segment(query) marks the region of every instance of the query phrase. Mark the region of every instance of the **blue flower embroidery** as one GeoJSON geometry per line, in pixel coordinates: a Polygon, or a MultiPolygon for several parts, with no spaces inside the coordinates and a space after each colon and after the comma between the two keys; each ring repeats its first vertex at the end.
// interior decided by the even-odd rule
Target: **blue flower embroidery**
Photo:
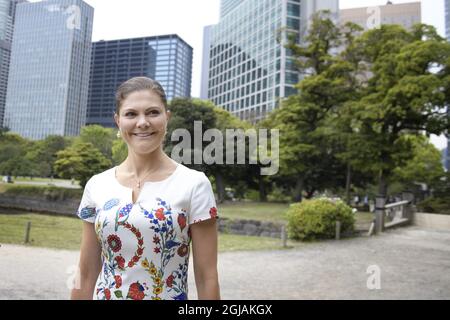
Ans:
{"type": "Polygon", "coordinates": [[[112,199],[108,201],[104,204],[103,209],[105,211],[107,211],[111,209],[119,204],[119,199],[112,199]]]}
{"type": "Polygon", "coordinates": [[[82,209],[81,210],[79,213],[80,218],[84,220],[87,219],[91,218],[96,216],[96,210],[97,209],[93,208],[86,207],[82,209]]]}

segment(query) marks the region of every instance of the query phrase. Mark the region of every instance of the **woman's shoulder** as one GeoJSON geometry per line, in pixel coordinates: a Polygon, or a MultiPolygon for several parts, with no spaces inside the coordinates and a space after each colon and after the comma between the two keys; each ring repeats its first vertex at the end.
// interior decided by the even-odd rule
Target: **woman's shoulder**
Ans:
{"type": "Polygon", "coordinates": [[[182,164],[178,164],[179,175],[178,176],[179,178],[191,183],[192,184],[196,185],[202,182],[209,181],[205,173],[201,171],[193,169],[190,168],[182,164]]]}
{"type": "Polygon", "coordinates": [[[113,167],[102,172],[94,175],[89,179],[86,185],[86,187],[96,186],[104,184],[109,184],[111,183],[111,179],[115,177],[114,173],[115,167],[113,167]]]}

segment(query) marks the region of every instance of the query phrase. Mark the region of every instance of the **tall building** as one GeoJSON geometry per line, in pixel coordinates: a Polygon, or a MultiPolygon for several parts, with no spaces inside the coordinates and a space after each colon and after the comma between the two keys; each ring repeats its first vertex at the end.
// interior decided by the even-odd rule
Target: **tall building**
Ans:
{"type": "Polygon", "coordinates": [[[361,26],[366,30],[379,26],[381,24],[397,24],[402,26],[407,29],[410,29],[415,23],[421,23],[421,3],[419,2],[402,3],[398,4],[393,4],[389,0],[386,5],[371,7],[364,7],[345,9],[340,10],[339,15],[340,23],[344,24],[347,22],[352,22],[361,26]]]}
{"type": "Polygon", "coordinates": [[[175,97],[190,97],[191,87],[193,48],[178,36],[174,35],[169,35],[108,41],[101,41],[93,43],[90,84],[89,90],[88,107],[86,124],[99,124],[106,127],[115,127],[113,115],[115,110],[115,92],[121,83],[133,77],[140,76],[146,76],[154,79],[161,83],[169,100],[175,97]]]}
{"type": "Polygon", "coordinates": [[[208,71],[203,70],[202,77],[202,98],[206,98],[242,119],[254,122],[265,117],[267,113],[277,107],[280,99],[296,93],[294,86],[299,80],[299,74],[294,65],[294,61],[289,52],[278,40],[278,36],[285,37],[287,32],[297,34],[299,41],[302,41],[302,29],[306,26],[311,14],[319,10],[328,9],[336,15],[338,8],[338,0],[222,0],[221,7],[221,16],[219,24],[205,28],[203,61],[208,71]]]}
{"type": "Polygon", "coordinates": [[[445,20],[446,36],[448,41],[450,41],[450,0],[445,0],[445,20]]]}
{"type": "Polygon", "coordinates": [[[220,17],[222,18],[232,11],[241,3],[246,0],[221,0],[220,9],[220,17]]]}
{"type": "Polygon", "coordinates": [[[0,127],[3,125],[7,88],[10,59],[12,38],[15,16],[15,11],[17,3],[24,2],[24,0],[0,0],[0,127]]]}
{"type": "Polygon", "coordinates": [[[91,41],[94,9],[81,0],[47,0],[42,2],[22,3],[17,5],[15,27],[12,45],[4,124],[14,132],[31,139],[42,139],[52,134],[74,136],[79,134],[81,126],[85,125],[89,81],[91,50],[91,41]]]}
{"type": "MultiPolygon", "coordinates": [[[[445,0],[445,20],[446,36],[448,41],[450,41],[450,0],[445,0]]],[[[447,171],[450,170],[450,141],[448,138],[447,140],[446,157],[445,166],[447,171]]],[[[450,113],[450,107],[448,107],[448,113],[450,113]]]]}

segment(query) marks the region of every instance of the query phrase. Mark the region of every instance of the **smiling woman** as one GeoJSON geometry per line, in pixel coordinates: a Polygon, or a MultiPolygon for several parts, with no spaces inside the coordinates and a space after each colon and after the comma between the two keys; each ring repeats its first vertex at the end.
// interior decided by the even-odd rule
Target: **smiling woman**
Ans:
{"type": "Polygon", "coordinates": [[[91,178],[86,185],[78,212],[79,217],[85,221],[80,254],[80,272],[81,286],[72,291],[72,299],[131,299],[135,300],[150,299],[157,300],[162,299],[179,300],[188,298],[187,280],[190,246],[192,242],[195,277],[199,299],[220,299],[217,269],[217,229],[216,224],[217,212],[215,199],[210,182],[204,173],[190,169],[172,160],[163,152],[162,145],[170,116],[164,91],[159,83],[149,78],[139,77],[128,80],[119,87],[116,96],[117,106],[115,116],[115,121],[128,148],[128,156],[123,163],[91,178]]]}

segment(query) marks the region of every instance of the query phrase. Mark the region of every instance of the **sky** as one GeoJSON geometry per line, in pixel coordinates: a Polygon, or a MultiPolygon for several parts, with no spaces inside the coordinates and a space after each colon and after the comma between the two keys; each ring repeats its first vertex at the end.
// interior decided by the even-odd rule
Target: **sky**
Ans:
{"type": "MultiPolygon", "coordinates": [[[[202,50],[203,44],[203,27],[219,22],[220,0],[95,0],[83,0],[95,8],[93,34],[93,41],[106,40],[160,35],[176,33],[190,45],[192,46],[194,51],[193,64],[192,87],[191,93],[193,97],[198,97],[200,93],[202,50]]],[[[431,24],[437,28],[441,35],[445,34],[444,19],[444,0],[422,0],[422,19],[424,23],[431,24]]],[[[340,8],[347,8],[382,5],[386,4],[386,0],[340,0],[340,8]]],[[[437,143],[439,148],[442,149],[446,141],[442,137],[437,143]]],[[[393,4],[410,2],[414,0],[393,0],[393,4]]],[[[438,141],[434,138],[433,142],[438,141]]]]}

